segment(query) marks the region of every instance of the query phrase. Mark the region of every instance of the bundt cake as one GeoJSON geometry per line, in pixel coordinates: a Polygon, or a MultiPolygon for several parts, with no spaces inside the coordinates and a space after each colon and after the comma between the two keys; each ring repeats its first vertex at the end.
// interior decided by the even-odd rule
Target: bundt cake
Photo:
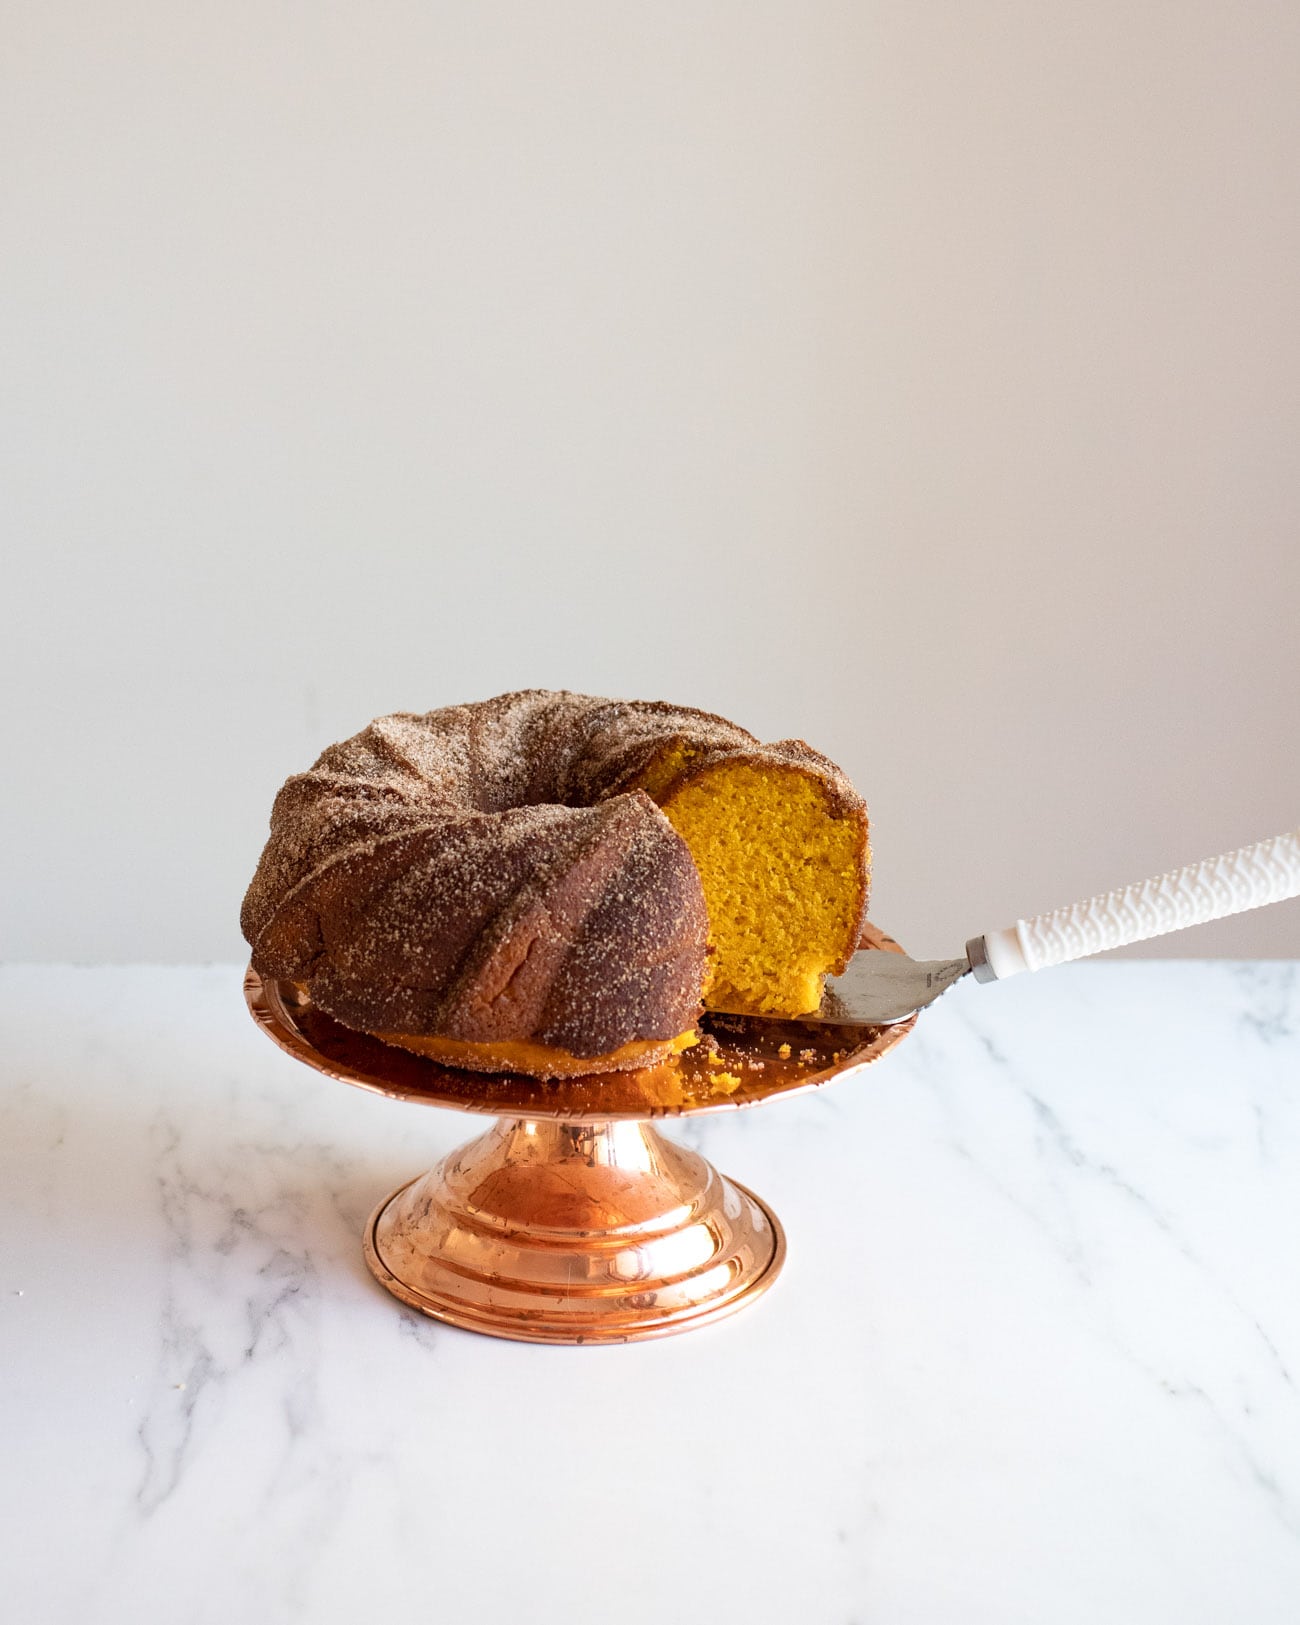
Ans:
{"type": "Polygon", "coordinates": [[[623,702],[533,689],[477,703],[381,717],[287,781],[274,802],[269,839],[244,901],[241,923],[259,973],[305,984],[314,1003],[347,1025],[454,1065],[551,1077],[649,1064],[693,1042],[701,1006],[796,1016],[817,1007],[825,974],[842,970],[855,947],[866,906],[869,860],[865,806],[839,768],[798,740],[766,745],[719,716],[657,702],[623,702]]]}

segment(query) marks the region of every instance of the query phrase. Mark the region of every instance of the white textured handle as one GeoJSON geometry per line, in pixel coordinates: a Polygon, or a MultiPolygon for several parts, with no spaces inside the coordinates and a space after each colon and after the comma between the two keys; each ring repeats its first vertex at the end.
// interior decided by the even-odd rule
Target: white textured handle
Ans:
{"type": "Polygon", "coordinates": [[[997,979],[1066,962],[1300,895],[1300,830],[1285,834],[1028,919],[983,938],[989,969],[997,979]]]}

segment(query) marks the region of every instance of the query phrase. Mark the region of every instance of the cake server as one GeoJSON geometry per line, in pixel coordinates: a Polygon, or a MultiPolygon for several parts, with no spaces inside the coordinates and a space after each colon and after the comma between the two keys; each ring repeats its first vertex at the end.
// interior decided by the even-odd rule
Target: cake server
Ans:
{"type": "Polygon", "coordinates": [[[1300,895],[1300,829],[1045,913],[969,940],[964,955],[951,960],[915,961],[905,954],[881,949],[858,950],[841,976],[828,978],[821,1007],[799,1021],[832,1025],[884,1025],[903,1020],[930,1004],[969,972],[979,982],[989,982],[1071,961],[1300,895]]]}

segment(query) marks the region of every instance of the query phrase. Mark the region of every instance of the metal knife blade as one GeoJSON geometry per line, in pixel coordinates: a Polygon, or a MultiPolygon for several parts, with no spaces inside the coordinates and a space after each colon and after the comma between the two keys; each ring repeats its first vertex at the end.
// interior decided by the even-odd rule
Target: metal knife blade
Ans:
{"type": "Polygon", "coordinates": [[[839,1026],[876,1026],[899,1022],[935,1001],[972,968],[970,958],[919,962],[902,953],[877,949],[859,949],[842,975],[827,978],[822,1003],[818,1010],[796,1018],[803,1023],[839,1026]]]}

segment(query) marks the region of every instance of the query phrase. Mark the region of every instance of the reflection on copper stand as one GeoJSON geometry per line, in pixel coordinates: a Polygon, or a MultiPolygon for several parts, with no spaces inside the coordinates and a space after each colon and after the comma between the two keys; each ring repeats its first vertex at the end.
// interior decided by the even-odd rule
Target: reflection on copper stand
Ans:
{"type": "MultiPolygon", "coordinates": [[[[279,1046],[314,1069],[382,1094],[498,1116],[494,1127],[382,1201],[366,1228],[365,1251],[371,1270],[388,1291],[421,1312],[469,1329],[526,1341],[576,1344],[640,1340],[688,1329],[728,1315],[766,1290],[782,1267],[786,1241],[774,1214],[745,1187],[720,1175],[705,1159],[659,1134],[649,1119],[734,1109],[814,1087],[876,1059],[904,1038],[915,1020],[885,1028],[821,1029],[800,1023],[711,1018],[704,1043],[656,1067],[553,1082],[452,1069],[346,1028],[318,1009],[296,984],[265,981],[250,968],[244,987],[253,1016],[279,1046]]],[[[868,925],[863,946],[894,946],[868,925]]]]}

